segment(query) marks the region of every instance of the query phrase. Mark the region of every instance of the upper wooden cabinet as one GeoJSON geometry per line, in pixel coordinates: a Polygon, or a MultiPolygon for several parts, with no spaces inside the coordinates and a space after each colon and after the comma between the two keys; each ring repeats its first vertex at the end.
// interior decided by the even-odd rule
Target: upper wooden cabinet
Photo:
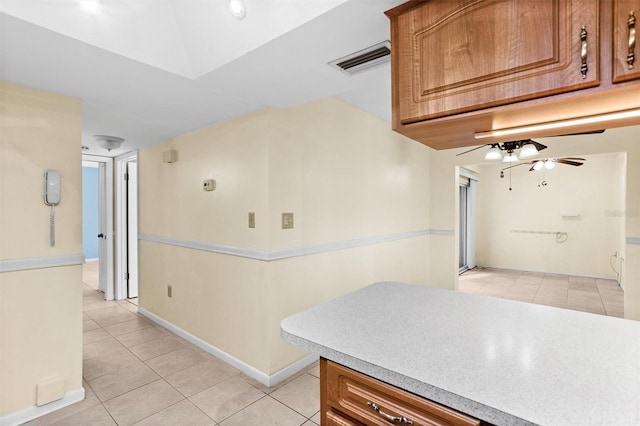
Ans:
{"type": "Polygon", "coordinates": [[[613,82],[616,83],[640,78],[640,63],[636,38],[636,29],[640,24],[640,0],[617,0],[613,2],[613,42],[612,51],[614,52],[613,59],[613,82]]]}
{"type": "MultiPolygon", "coordinates": [[[[640,64],[636,57],[634,67],[630,69],[627,60],[630,44],[635,27],[630,27],[630,12],[640,16],[640,0],[414,0],[386,12],[391,22],[392,66],[392,126],[394,130],[436,149],[460,147],[559,134],[543,131],[510,138],[493,137],[479,141],[473,135],[493,133],[498,130],[640,108],[640,64]]],[[[585,124],[564,133],[572,133],[640,123],[637,118],[612,123],[585,124]]]]}
{"type": "Polygon", "coordinates": [[[405,124],[432,118],[540,97],[598,85],[598,0],[531,0],[525,1],[503,0],[433,0],[398,16],[392,47],[398,51],[398,81],[400,121],[405,124]]]}

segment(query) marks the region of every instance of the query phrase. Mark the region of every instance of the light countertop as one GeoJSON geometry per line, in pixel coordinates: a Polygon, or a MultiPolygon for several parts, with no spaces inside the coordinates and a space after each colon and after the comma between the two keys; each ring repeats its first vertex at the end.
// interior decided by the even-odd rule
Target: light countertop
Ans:
{"type": "Polygon", "coordinates": [[[369,286],[348,295],[291,316],[281,322],[281,334],[285,341],[360,372],[480,419],[499,425],[533,424],[548,425],[640,425],[640,322],[514,301],[391,282],[381,282],[369,286]]]}

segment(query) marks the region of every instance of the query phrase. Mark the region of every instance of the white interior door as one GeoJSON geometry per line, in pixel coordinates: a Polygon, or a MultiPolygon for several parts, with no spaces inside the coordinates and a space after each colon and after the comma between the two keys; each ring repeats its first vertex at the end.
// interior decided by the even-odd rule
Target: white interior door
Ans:
{"type": "Polygon", "coordinates": [[[133,298],[138,297],[138,216],[137,175],[137,162],[131,161],[127,163],[127,238],[128,245],[127,252],[127,269],[128,273],[127,288],[127,298],[133,298]]]}
{"type": "Polygon", "coordinates": [[[103,234],[99,239],[98,249],[99,265],[99,283],[98,288],[103,291],[106,300],[114,300],[114,243],[113,191],[113,158],[82,154],[82,160],[97,163],[99,171],[98,205],[99,215],[98,224],[99,228],[98,235],[103,234]]]}
{"type": "Polygon", "coordinates": [[[98,211],[98,247],[99,269],[99,290],[106,294],[107,284],[107,216],[105,207],[106,205],[106,188],[105,184],[106,174],[106,163],[98,163],[99,173],[99,191],[98,202],[99,206],[98,211]]]}

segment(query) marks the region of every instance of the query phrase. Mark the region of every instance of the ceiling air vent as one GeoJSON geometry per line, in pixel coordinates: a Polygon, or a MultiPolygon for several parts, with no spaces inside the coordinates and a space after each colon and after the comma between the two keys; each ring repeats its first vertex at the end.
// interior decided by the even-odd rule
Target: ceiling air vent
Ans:
{"type": "Polygon", "coordinates": [[[349,75],[355,74],[361,72],[390,61],[390,41],[384,41],[382,42],[367,48],[330,62],[329,65],[340,70],[349,75]]]}

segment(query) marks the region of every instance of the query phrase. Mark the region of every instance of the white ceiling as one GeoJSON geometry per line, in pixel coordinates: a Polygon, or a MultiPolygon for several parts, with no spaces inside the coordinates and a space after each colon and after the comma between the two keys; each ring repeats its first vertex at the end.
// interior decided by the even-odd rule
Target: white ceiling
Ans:
{"type": "Polygon", "coordinates": [[[112,156],[164,141],[181,134],[265,107],[286,108],[329,96],[336,96],[357,107],[390,121],[390,68],[389,63],[350,77],[326,64],[331,61],[389,38],[389,23],[384,12],[405,0],[245,0],[247,11],[245,19],[237,20],[226,9],[227,0],[98,0],[98,9],[90,12],[83,7],[88,0],[0,0],[0,79],[22,85],[80,98],[82,102],[83,124],[82,144],[90,147],[89,154],[112,156]],[[110,153],[97,146],[93,138],[96,133],[124,137],[126,141],[121,148],[110,153]]]}

